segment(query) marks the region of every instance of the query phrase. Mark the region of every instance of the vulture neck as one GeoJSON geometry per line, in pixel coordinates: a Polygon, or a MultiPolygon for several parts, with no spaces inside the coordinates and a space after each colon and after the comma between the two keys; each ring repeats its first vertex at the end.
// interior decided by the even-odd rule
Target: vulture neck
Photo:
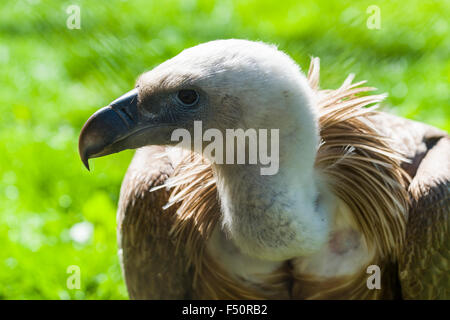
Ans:
{"type": "Polygon", "coordinates": [[[315,169],[314,165],[319,142],[318,121],[311,94],[290,94],[287,105],[272,117],[270,123],[258,124],[256,128],[279,128],[279,171],[274,175],[261,175],[261,168],[265,165],[213,165],[223,216],[223,229],[242,252],[256,258],[275,261],[282,261],[295,257],[304,256],[318,251],[327,242],[329,230],[330,212],[330,196],[315,169]]]}

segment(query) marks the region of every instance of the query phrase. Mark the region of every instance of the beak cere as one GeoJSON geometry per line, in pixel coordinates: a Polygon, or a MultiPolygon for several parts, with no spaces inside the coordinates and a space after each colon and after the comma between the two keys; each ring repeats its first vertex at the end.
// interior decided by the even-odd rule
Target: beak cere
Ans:
{"type": "Polygon", "coordinates": [[[137,90],[134,89],[111,103],[110,105],[99,110],[91,116],[82,128],[79,139],[79,153],[82,161],[89,171],[89,159],[106,155],[124,150],[127,147],[121,142],[134,133],[138,128],[138,120],[137,103],[138,97],[137,90]]]}

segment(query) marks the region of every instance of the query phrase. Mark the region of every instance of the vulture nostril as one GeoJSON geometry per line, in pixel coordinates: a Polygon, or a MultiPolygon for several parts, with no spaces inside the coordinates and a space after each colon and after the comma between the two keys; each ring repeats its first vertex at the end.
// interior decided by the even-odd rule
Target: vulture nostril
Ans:
{"type": "Polygon", "coordinates": [[[111,109],[117,113],[120,118],[121,118],[128,128],[131,128],[133,125],[133,118],[129,112],[124,108],[118,108],[112,107],[111,109]]]}
{"type": "Polygon", "coordinates": [[[127,117],[128,115],[129,120],[132,121],[133,121],[133,117],[131,113],[125,108],[123,108],[120,110],[124,112],[127,117]]]}
{"type": "Polygon", "coordinates": [[[138,94],[136,89],[134,89],[111,102],[110,106],[126,125],[129,128],[133,127],[137,121],[137,116],[133,116],[136,110],[138,94]]]}

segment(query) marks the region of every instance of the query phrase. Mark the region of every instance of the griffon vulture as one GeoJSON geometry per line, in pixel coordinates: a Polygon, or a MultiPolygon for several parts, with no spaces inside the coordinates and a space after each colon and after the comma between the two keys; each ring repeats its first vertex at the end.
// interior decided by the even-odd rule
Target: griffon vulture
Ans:
{"type": "MultiPolygon", "coordinates": [[[[218,40],[192,47],[141,76],[134,89],[94,114],[83,127],[79,141],[79,151],[83,162],[88,168],[88,159],[115,153],[125,149],[138,149],[123,181],[118,212],[118,237],[122,267],[130,297],[134,299],[384,299],[402,298],[450,299],[449,261],[450,161],[450,139],[447,133],[427,125],[373,110],[385,96],[367,94],[373,89],[354,82],[351,74],[337,90],[319,90],[319,60],[313,57],[308,75],[304,75],[293,60],[270,44],[241,40],[218,40]],[[262,163],[221,163],[193,149],[173,147],[179,142],[171,137],[175,129],[183,128],[194,136],[194,123],[201,120],[203,130],[214,129],[225,134],[227,129],[279,129],[278,172],[271,175],[261,175],[262,163]]],[[[245,153],[249,155],[249,146],[244,145],[245,153]]]]}

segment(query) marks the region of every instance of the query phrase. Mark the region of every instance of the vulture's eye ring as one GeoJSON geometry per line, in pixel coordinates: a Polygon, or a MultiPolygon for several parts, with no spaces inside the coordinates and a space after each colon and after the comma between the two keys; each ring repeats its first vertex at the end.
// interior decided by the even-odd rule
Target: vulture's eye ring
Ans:
{"type": "Polygon", "coordinates": [[[194,90],[188,89],[184,89],[179,91],[178,90],[177,97],[176,95],[178,101],[185,106],[189,106],[189,107],[194,105],[198,102],[199,98],[199,97],[198,93],[194,90]]]}

